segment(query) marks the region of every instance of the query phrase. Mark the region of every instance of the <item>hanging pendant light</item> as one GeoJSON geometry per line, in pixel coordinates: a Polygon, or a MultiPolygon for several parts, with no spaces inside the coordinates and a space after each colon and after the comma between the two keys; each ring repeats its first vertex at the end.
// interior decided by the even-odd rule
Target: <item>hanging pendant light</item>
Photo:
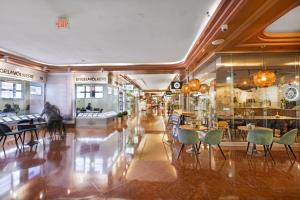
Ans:
{"type": "Polygon", "coordinates": [[[190,92],[189,84],[183,84],[181,90],[182,93],[187,94],[190,92]]]}
{"type": "Polygon", "coordinates": [[[254,84],[258,87],[267,87],[271,86],[275,83],[276,79],[276,75],[273,71],[267,70],[261,70],[263,71],[258,71],[258,72],[254,74],[253,78],[254,84]]]}
{"type": "Polygon", "coordinates": [[[253,81],[246,79],[244,79],[244,80],[237,83],[236,88],[240,89],[241,90],[249,90],[253,88],[255,88],[255,86],[253,82],[253,81]]]}
{"type": "Polygon", "coordinates": [[[208,92],[209,88],[210,87],[206,84],[202,84],[201,83],[200,88],[199,90],[201,94],[204,94],[208,92]]]}
{"type": "Polygon", "coordinates": [[[273,85],[276,81],[276,75],[273,71],[267,70],[266,66],[265,65],[264,53],[262,53],[262,65],[264,69],[265,70],[261,70],[254,74],[253,78],[254,84],[258,87],[269,87],[273,85]]]}
{"type": "Polygon", "coordinates": [[[200,87],[200,80],[198,79],[193,79],[188,82],[188,84],[191,92],[192,91],[199,91],[200,87]]]}

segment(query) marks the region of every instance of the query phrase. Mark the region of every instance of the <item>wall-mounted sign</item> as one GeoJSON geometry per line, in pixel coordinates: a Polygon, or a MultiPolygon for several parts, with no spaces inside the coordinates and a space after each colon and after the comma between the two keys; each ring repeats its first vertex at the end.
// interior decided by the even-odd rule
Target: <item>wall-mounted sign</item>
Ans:
{"type": "Polygon", "coordinates": [[[284,84],[283,90],[283,94],[284,98],[288,101],[295,101],[299,99],[299,86],[294,84],[286,84],[285,86],[284,84]]]}
{"type": "Polygon", "coordinates": [[[171,89],[176,90],[181,89],[182,85],[182,82],[178,81],[175,81],[171,82],[171,89]]]}
{"type": "Polygon", "coordinates": [[[102,84],[108,84],[108,73],[106,72],[95,72],[91,73],[87,72],[85,73],[74,73],[74,76],[73,74],[75,84],[91,84],[95,83],[102,84]]]}
{"type": "Polygon", "coordinates": [[[46,80],[46,74],[43,72],[35,70],[29,68],[23,67],[8,63],[2,62],[0,62],[0,76],[16,79],[25,80],[36,82],[45,82],[46,80]]]}

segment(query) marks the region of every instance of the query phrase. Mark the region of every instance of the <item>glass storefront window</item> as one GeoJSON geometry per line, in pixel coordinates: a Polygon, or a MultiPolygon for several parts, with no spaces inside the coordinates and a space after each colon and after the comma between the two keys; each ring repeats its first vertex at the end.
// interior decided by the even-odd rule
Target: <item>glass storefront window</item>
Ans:
{"type": "MultiPolygon", "coordinates": [[[[226,121],[231,129],[227,139],[234,141],[245,141],[246,137],[245,129],[241,127],[262,127],[271,129],[274,135],[279,137],[291,129],[299,127],[299,102],[300,104],[299,95],[299,54],[260,53],[262,54],[228,54],[222,55],[217,67],[216,92],[217,117],[218,121],[226,121]],[[267,85],[259,85],[254,83],[254,76],[258,73],[266,71],[270,74],[274,73],[276,78],[267,85]]],[[[267,81],[269,77],[264,75],[260,77],[262,81],[267,81]]]]}

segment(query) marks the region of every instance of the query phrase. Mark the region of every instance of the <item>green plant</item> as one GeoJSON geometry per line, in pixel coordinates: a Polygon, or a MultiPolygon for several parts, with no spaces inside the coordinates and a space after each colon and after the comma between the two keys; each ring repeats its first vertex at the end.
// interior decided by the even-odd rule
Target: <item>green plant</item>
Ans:
{"type": "Polygon", "coordinates": [[[123,115],[122,111],[121,113],[120,111],[117,115],[117,117],[121,118],[123,115]]]}
{"type": "Polygon", "coordinates": [[[125,116],[129,115],[128,114],[127,110],[126,112],[125,110],[122,114],[125,116]]]}

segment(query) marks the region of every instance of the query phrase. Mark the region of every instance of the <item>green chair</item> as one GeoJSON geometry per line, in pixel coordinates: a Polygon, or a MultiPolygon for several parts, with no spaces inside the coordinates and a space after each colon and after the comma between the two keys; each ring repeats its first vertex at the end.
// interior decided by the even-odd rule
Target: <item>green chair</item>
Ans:
{"type": "Polygon", "coordinates": [[[273,132],[271,129],[263,128],[257,128],[252,130],[251,129],[248,133],[247,138],[248,145],[247,143],[247,153],[249,148],[250,143],[254,144],[253,145],[251,156],[251,159],[254,152],[255,150],[256,152],[256,145],[263,145],[266,158],[268,152],[269,154],[273,161],[274,161],[273,157],[270,150],[270,147],[272,143],[273,139],[273,132]]]}
{"type": "Polygon", "coordinates": [[[226,156],[224,154],[220,145],[222,137],[222,130],[216,129],[217,130],[212,130],[206,133],[204,137],[200,137],[200,144],[198,148],[199,149],[202,142],[209,145],[210,150],[211,149],[211,145],[217,145],[223,156],[226,161],[226,156]]]}
{"type": "Polygon", "coordinates": [[[178,137],[178,141],[183,144],[182,145],[179,152],[177,159],[179,159],[180,156],[183,149],[184,149],[185,145],[192,145],[195,155],[199,154],[198,153],[197,148],[198,150],[197,145],[199,143],[199,139],[198,132],[191,130],[183,129],[179,129],[178,137]]]}
{"type": "Polygon", "coordinates": [[[296,138],[298,131],[298,129],[293,129],[283,135],[281,138],[273,138],[273,142],[272,142],[270,150],[272,147],[273,143],[283,144],[285,147],[287,153],[290,160],[291,161],[292,161],[290,157],[289,150],[287,149],[290,149],[291,153],[292,153],[295,160],[296,160],[296,156],[292,149],[291,145],[293,144],[296,138]]]}

